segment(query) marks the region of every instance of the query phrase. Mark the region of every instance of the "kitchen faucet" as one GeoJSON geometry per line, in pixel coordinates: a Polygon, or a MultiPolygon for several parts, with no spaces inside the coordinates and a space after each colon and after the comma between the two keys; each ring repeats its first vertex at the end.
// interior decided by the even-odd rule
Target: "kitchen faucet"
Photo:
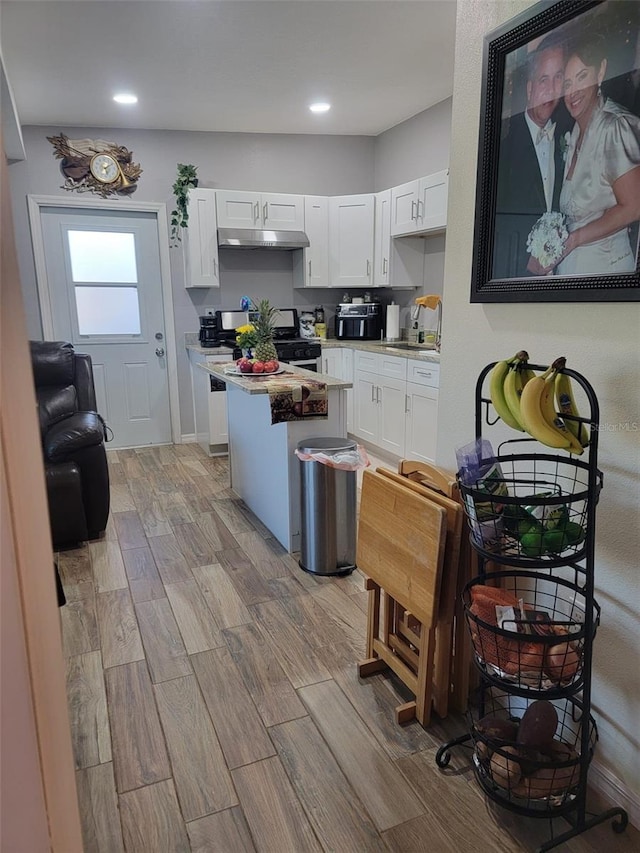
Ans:
{"type": "Polygon", "coordinates": [[[440,296],[435,294],[417,297],[411,311],[411,318],[414,324],[414,328],[417,328],[420,310],[423,307],[438,311],[437,312],[435,344],[435,348],[439,353],[441,342],[442,308],[442,301],[440,296]]]}

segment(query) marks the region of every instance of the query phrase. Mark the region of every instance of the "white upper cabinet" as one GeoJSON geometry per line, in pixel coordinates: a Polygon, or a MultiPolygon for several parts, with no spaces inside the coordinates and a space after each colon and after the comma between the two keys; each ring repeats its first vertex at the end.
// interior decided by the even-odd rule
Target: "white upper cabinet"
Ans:
{"type": "Polygon", "coordinates": [[[381,287],[389,285],[390,277],[391,231],[391,190],[386,190],[375,194],[374,235],[374,262],[373,285],[381,287]]]}
{"type": "Polygon", "coordinates": [[[305,230],[311,245],[303,250],[303,274],[305,287],[329,287],[329,198],[321,196],[306,196],[304,200],[304,214],[305,230]]]}
{"type": "Polygon", "coordinates": [[[373,281],[374,207],[374,194],[332,197],[329,200],[329,245],[330,253],[329,264],[330,282],[332,287],[346,287],[371,286],[373,281]]]}
{"type": "Polygon", "coordinates": [[[410,233],[417,231],[417,207],[419,188],[419,179],[391,188],[391,215],[390,232],[392,236],[410,233]]]}
{"type": "Polygon", "coordinates": [[[304,196],[285,194],[275,194],[248,192],[229,190],[216,190],[218,226],[224,228],[257,229],[268,228],[273,230],[304,231],[305,226],[304,213],[304,196]]]}
{"type": "Polygon", "coordinates": [[[189,219],[187,228],[182,230],[181,236],[184,264],[185,287],[220,287],[218,258],[216,207],[215,190],[206,189],[193,189],[189,191],[188,202],[189,219]]]}
{"type": "Polygon", "coordinates": [[[391,188],[391,236],[399,236],[445,230],[446,226],[448,193],[448,181],[449,169],[391,188]]]}
{"type": "Polygon", "coordinates": [[[440,231],[446,229],[447,218],[449,170],[447,169],[420,179],[418,203],[418,216],[419,230],[424,232],[433,231],[440,231]]]}

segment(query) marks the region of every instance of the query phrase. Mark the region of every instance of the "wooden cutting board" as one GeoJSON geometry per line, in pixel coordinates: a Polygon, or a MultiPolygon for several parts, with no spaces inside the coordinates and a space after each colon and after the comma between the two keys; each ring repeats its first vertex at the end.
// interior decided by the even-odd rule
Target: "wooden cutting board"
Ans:
{"type": "Polygon", "coordinates": [[[358,531],[357,562],[359,568],[403,607],[411,611],[424,626],[431,627],[436,621],[446,537],[447,511],[443,507],[382,475],[367,469],[363,475],[358,531]]]}

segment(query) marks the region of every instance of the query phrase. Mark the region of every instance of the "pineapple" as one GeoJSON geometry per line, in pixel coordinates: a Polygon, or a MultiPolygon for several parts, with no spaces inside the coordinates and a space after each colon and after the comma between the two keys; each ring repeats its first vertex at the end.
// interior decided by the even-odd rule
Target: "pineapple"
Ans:
{"type": "Polygon", "coordinates": [[[277,360],[277,352],[273,343],[274,317],[277,309],[271,306],[268,300],[264,299],[259,302],[257,309],[257,314],[252,320],[258,339],[255,349],[255,357],[260,361],[277,360]]]}

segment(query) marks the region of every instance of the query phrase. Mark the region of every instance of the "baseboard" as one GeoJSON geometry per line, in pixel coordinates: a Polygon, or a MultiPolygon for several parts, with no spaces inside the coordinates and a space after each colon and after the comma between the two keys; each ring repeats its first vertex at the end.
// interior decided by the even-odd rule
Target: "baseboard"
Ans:
{"type": "Polygon", "coordinates": [[[618,806],[625,809],[629,817],[629,821],[635,828],[640,829],[640,796],[629,789],[607,768],[593,761],[589,769],[589,781],[590,787],[601,795],[612,806],[618,806]]]}
{"type": "Polygon", "coordinates": [[[196,443],[196,434],[183,434],[180,438],[180,443],[185,444],[196,443]]]}

